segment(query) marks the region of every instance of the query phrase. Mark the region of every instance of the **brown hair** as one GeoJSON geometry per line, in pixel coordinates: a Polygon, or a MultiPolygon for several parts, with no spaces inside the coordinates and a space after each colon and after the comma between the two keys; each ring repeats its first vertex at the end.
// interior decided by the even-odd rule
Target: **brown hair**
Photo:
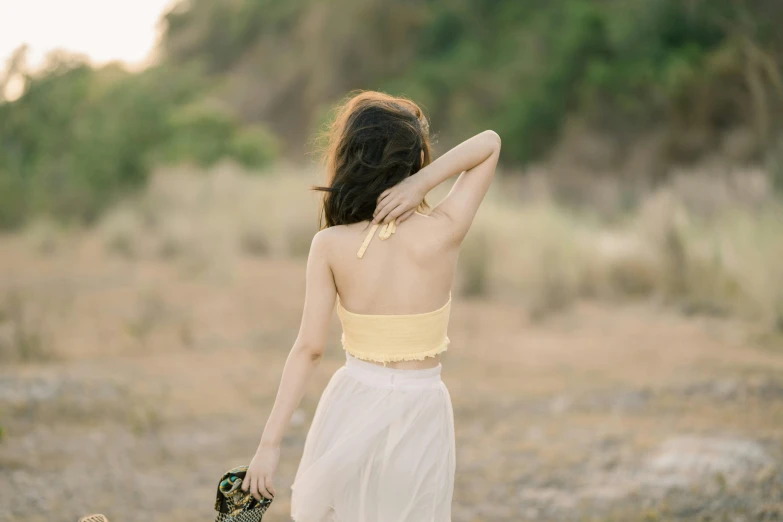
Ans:
{"type": "MultiPolygon", "coordinates": [[[[313,190],[325,192],[319,219],[320,229],[372,219],[378,196],[384,191],[417,172],[431,162],[429,124],[422,110],[413,102],[407,99],[373,91],[359,91],[351,94],[337,107],[334,118],[325,136],[327,145],[324,157],[326,165],[326,186],[312,186],[313,190]]],[[[420,206],[424,211],[430,207],[424,200],[420,206]]]]}

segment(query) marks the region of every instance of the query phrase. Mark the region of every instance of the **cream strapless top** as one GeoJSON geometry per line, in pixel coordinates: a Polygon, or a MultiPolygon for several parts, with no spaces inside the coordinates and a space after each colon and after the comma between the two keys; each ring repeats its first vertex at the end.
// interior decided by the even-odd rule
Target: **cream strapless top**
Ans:
{"type": "MultiPolygon", "coordinates": [[[[342,346],[350,354],[360,359],[383,363],[395,361],[420,360],[435,355],[446,350],[450,341],[447,335],[451,301],[451,291],[447,302],[438,309],[428,312],[413,314],[362,314],[354,313],[344,308],[338,294],[337,301],[337,312],[342,325],[342,346]]],[[[373,224],[356,256],[361,258],[374,234],[380,224],[373,224]]],[[[379,235],[381,240],[385,240],[396,231],[396,219],[385,225],[379,235]]]]}

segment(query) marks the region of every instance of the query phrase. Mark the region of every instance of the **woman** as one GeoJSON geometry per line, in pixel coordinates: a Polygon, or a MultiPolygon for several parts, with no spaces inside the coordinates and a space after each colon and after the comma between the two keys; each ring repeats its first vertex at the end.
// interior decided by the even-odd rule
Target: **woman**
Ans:
{"type": "Polygon", "coordinates": [[[450,342],[446,334],[458,250],[493,179],[500,149],[499,135],[489,130],[474,136],[431,162],[428,123],[419,107],[411,101],[375,92],[362,92],[349,98],[339,109],[330,131],[327,155],[327,187],[314,187],[325,192],[322,213],[325,224],[313,238],[306,269],[306,295],[300,329],[284,367],[277,396],[243,486],[257,498],[275,496],[273,480],[278,464],[280,443],[294,410],[299,406],[309,378],[324,354],[328,327],[335,305],[342,324],[346,363],[333,375],[318,403],[292,489],[291,517],[297,522],[450,522],[455,466],[453,411],[449,393],[441,379],[440,355],[450,342]],[[424,197],[430,190],[453,175],[459,175],[446,198],[431,210],[424,197]],[[370,243],[379,227],[379,241],[370,243]]]}

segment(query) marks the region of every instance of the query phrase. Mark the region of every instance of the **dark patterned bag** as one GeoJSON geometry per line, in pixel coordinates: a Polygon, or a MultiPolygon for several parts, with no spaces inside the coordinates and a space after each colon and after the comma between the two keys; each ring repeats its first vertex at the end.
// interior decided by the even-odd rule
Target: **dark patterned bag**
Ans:
{"type": "Polygon", "coordinates": [[[241,490],[242,482],[249,466],[240,466],[230,470],[223,474],[218,485],[215,509],[218,513],[215,522],[260,522],[263,516],[273,500],[263,497],[259,503],[250,493],[241,490]]]}

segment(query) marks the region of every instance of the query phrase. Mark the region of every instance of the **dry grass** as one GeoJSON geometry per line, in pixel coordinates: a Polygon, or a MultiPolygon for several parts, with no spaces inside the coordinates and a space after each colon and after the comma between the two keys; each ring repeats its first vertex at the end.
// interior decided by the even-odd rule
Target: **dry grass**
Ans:
{"type": "Polygon", "coordinates": [[[127,257],[156,255],[162,259],[179,260],[195,259],[218,262],[223,258],[238,255],[285,257],[301,257],[307,254],[311,238],[317,229],[316,197],[307,191],[308,184],[317,182],[316,171],[294,170],[282,167],[270,176],[250,176],[232,163],[223,163],[204,173],[181,169],[171,169],[158,172],[144,193],[107,214],[99,225],[107,250],[127,257]]]}
{"type": "MultiPolygon", "coordinates": [[[[544,318],[582,299],[654,299],[679,307],[686,313],[732,314],[758,321],[767,333],[783,330],[783,254],[783,207],[771,199],[764,173],[755,170],[718,175],[704,171],[675,174],[671,183],[650,194],[631,212],[570,210],[553,202],[541,176],[530,175],[526,192],[516,198],[513,183],[500,179],[491,191],[462,250],[460,260],[460,290],[466,295],[482,295],[526,303],[533,318],[544,318]]],[[[221,164],[207,174],[174,169],[157,173],[145,194],[107,214],[99,228],[107,250],[122,257],[153,256],[179,263],[196,272],[212,269],[237,256],[282,258],[305,257],[317,225],[317,195],[307,190],[309,185],[318,182],[319,170],[280,168],[264,176],[249,176],[232,164],[221,164]]],[[[52,252],[57,241],[50,227],[38,227],[31,237],[40,237],[41,251],[52,252]]],[[[446,186],[438,188],[429,199],[436,203],[448,191],[446,186]]],[[[614,208],[621,206],[601,196],[599,203],[614,208]]],[[[619,189],[601,192],[622,197],[619,189]]]]}
{"type": "MultiPolygon", "coordinates": [[[[667,304],[687,314],[730,315],[754,321],[761,334],[776,344],[783,333],[783,233],[783,207],[767,195],[769,191],[762,173],[754,171],[711,178],[704,171],[674,176],[672,182],[647,196],[635,210],[617,213],[570,210],[554,202],[544,176],[534,173],[524,179],[498,178],[479,213],[460,254],[458,284],[463,296],[481,296],[525,306],[531,318],[541,320],[563,311],[584,299],[608,301],[644,300],[667,304]]],[[[94,244],[101,252],[90,250],[90,256],[107,255],[131,267],[147,261],[168,265],[172,277],[190,280],[232,278],[230,265],[238,260],[304,258],[317,227],[318,195],[307,188],[320,181],[318,169],[295,169],[283,166],[262,175],[248,175],[233,164],[223,163],[206,173],[174,168],[157,172],[146,191],[109,212],[97,227],[97,234],[64,231],[50,223],[38,222],[24,234],[33,253],[54,263],[71,255],[84,256],[74,244],[94,244]]],[[[123,328],[131,345],[146,346],[156,337],[187,345],[195,342],[185,300],[173,305],[147,289],[139,290],[135,309],[126,312],[123,328]],[[167,332],[156,323],[177,323],[176,332],[167,332]]],[[[10,351],[32,353],[42,341],[25,326],[20,346],[10,351]]],[[[449,191],[446,183],[429,196],[430,203],[436,203],[449,191]]]]}
{"type": "Polygon", "coordinates": [[[768,331],[779,330],[783,311],[783,266],[778,261],[783,253],[783,205],[757,195],[750,199],[739,194],[733,203],[725,187],[720,185],[712,205],[707,203],[710,186],[706,179],[699,192],[691,179],[685,190],[678,181],[649,195],[639,208],[608,221],[587,212],[570,211],[547,200],[521,204],[496,196],[480,211],[465,247],[469,263],[464,274],[468,288],[478,287],[473,281],[479,277],[482,289],[489,295],[526,302],[534,317],[543,317],[583,298],[616,299],[654,299],[670,303],[689,313],[730,314],[761,322],[768,331]]]}
{"type": "Polygon", "coordinates": [[[45,325],[46,315],[45,310],[34,310],[35,304],[19,291],[11,291],[0,302],[0,361],[19,361],[26,362],[45,361],[52,357],[49,335],[45,325]]]}
{"type": "Polygon", "coordinates": [[[56,223],[48,219],[39,219],[32,222],[25,231],[27,238],[32,249],[38,253],[43,255],[54,254],[62,245],[67,238],[66,231],[56,223]]]}

